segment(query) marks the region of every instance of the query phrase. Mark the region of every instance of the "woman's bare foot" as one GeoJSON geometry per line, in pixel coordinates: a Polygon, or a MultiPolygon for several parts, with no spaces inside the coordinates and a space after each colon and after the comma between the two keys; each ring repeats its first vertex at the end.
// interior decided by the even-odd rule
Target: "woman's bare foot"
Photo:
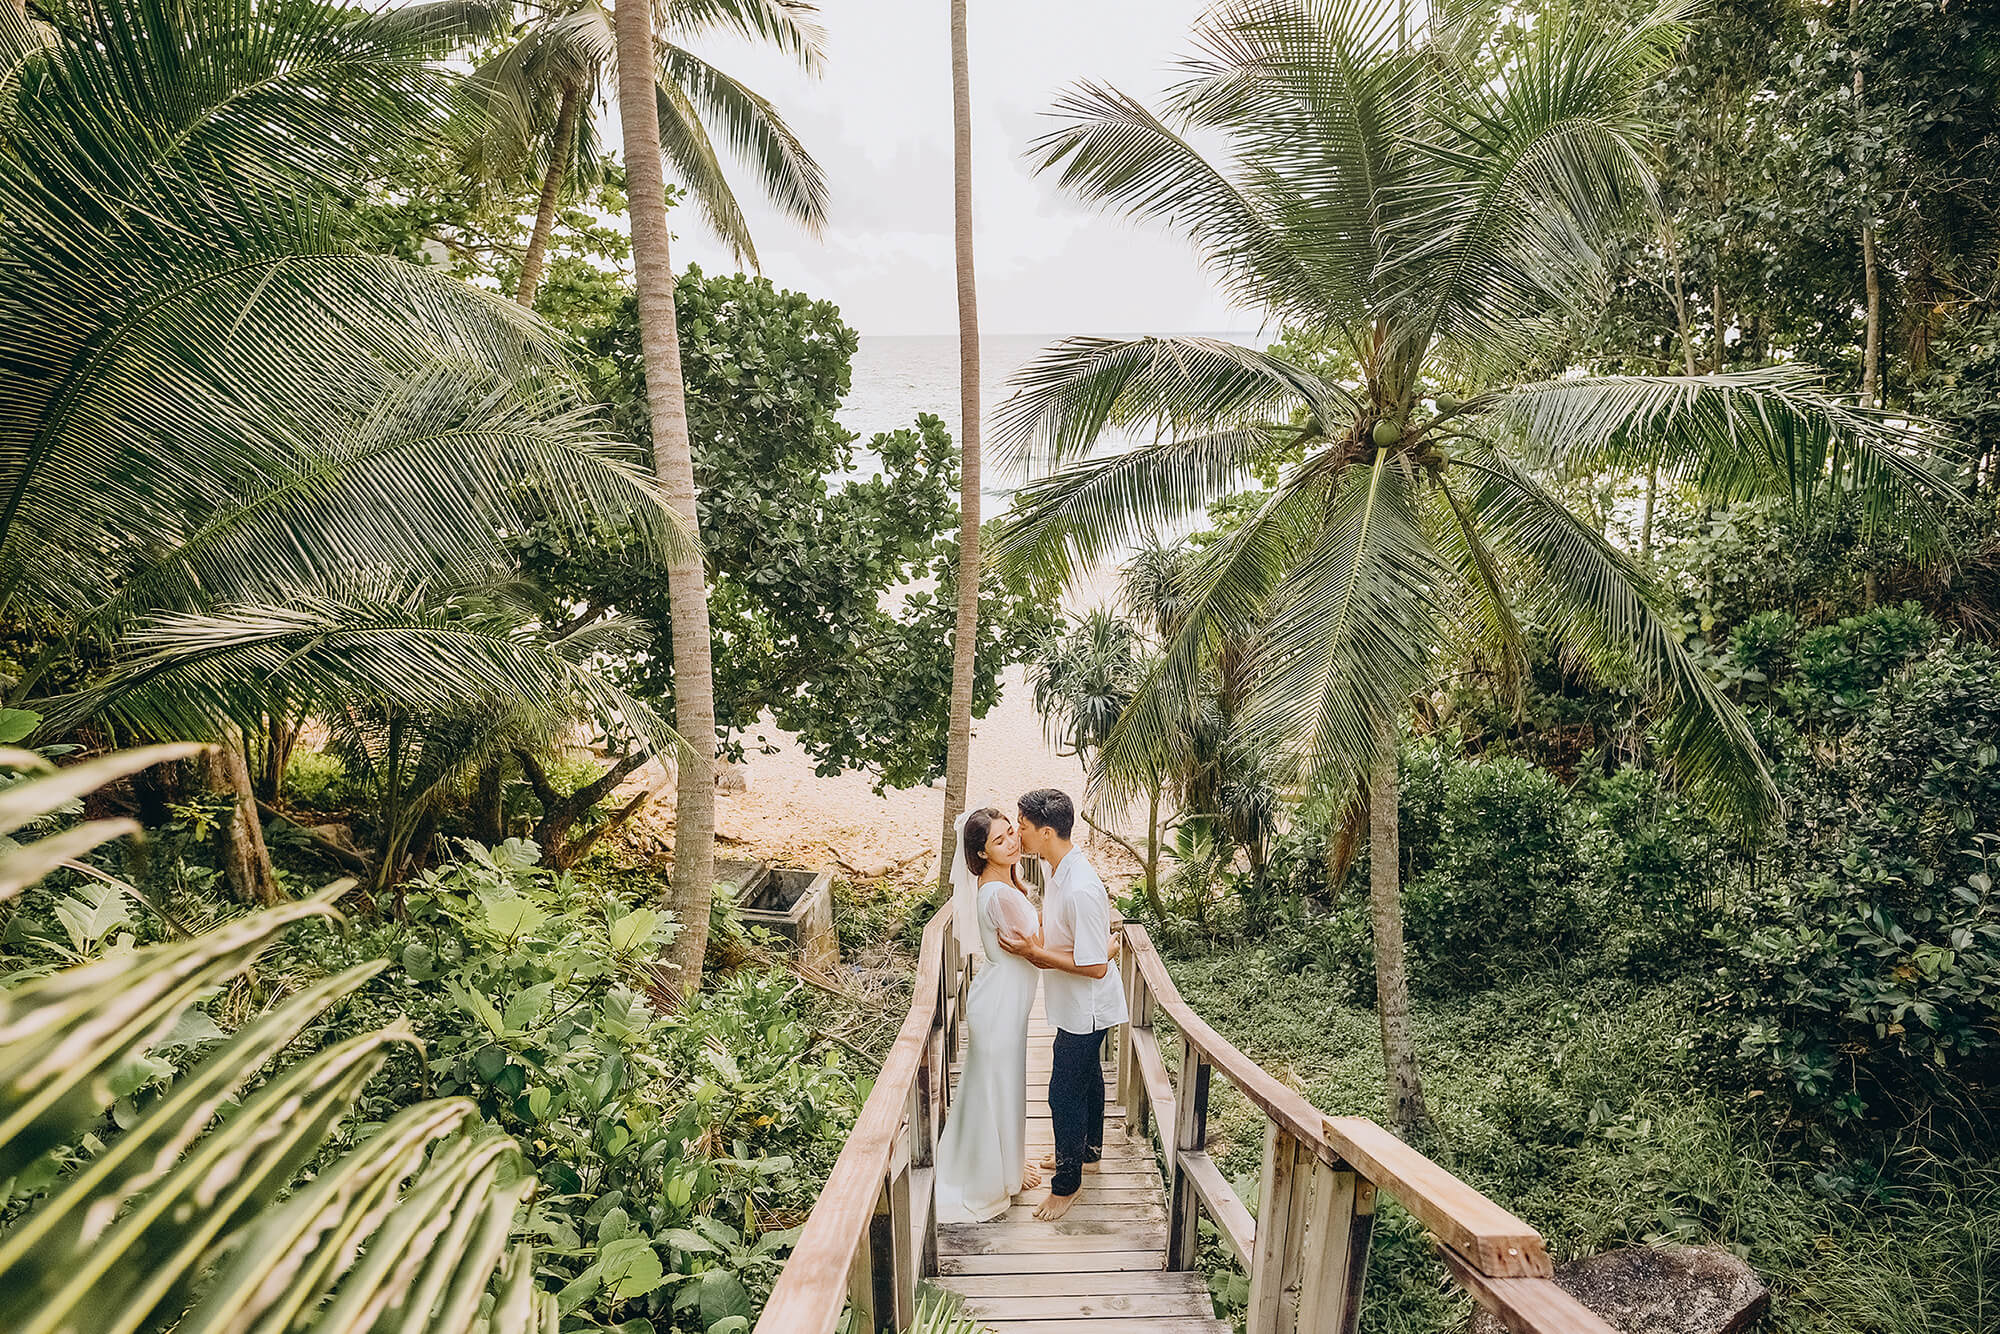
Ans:
{"type": "MultiPolygon", "coordinates": [[[[1039,1165],[1044,1171],[1052,1172],[1057,1168],[1058,1164],[1054,1154],[1046,1155],[1041,1161],[1039,1165]]],[[[1101,1163],[1096,1161],[1087,1161],[1082,1166],[1082,1171],[1086,1173],[1099,1173],[1101,1169],[1101,1163]]]]}
{"type": "Polygon", "coordinates": [[[1080,1191],[1067,1196],[1059,1196],[1051,1192],[1047,1197],[1035,1210],[1033,1216],[1038,1221],[1053,1221],[1061,1218],[1068,1212],[1081,1193],[1080,1191]]]}
{"type": "Polygon", "coordinates": [[[1040,1186],[1044,1179],[1040,1171],[1034,1165],[1028,1165],[1023,1168],[1021,1187],[1021,1192],[1040,1186]]]}

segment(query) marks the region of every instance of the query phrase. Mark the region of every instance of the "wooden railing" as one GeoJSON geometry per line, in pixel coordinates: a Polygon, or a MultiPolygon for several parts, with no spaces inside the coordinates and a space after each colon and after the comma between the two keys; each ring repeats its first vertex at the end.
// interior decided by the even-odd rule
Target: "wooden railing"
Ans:
{"type": "Polygon", "coordinates": [[[956,1057],[958,1025],[970,972],[962,966],[949,906],[934,914],[923,932],[910,1010],[757,1325],[758,1334],[832,1334],[845,1305],[855,1308],[851,1332],[907,1329],[914,1321],[915,1286],[919,1274],[935,1273],[935,1219],[930,1167],[949,1103],[949,1071],[956,1057]]]}
{"type": "MultiPolygon", "coordinates": [[[[1426,1225],[1454,1279],[1516,1334],[1616,1334],[1611,1327],[1554,1283],[1547,1249],[1537,1231],[1369,1119],[1326,1116],[1227,1042],[1185,1004],[1143,927],[1127,923],[1122,966],[1131,1018],[1120,1039],[1117,1092],[1128,1133],[1143,1134],[1156,1122],[1169,1174],[1166,1269],[1194,1268],[1200,1212],[1251,1276],[1247,1334],[1347,1334],[1358,1327],[1377,1193],[1386,1192],[1426,1225]],[[1208,1094],[1217,1071],[1268,1119],[1258,1208],[1254,1219],[1207,1152],[1208,1094]],[[1179,1069],[1170,1076],[1153,1026],[1161,1014],[1178,1030],[1179,1069]]],[[[933,916],[923,935],[910,1011],[757,1326],[757,1334],[832,1334],[846,1305],[855,1308],[851,1332],[907,1330],[913,1320],[917,1277],[937,1272],[932,1158],[945,1117],[966,984],[948,908],[933,916]]]]}
{"type": "Polygon", "coordinates": [[[1346,1334],[1358,1327],[1377,1193],[1386,1192],[1426,1225],[1454,1278],[1516,1334],[1615,1334],[1611,1327],[1556,1285],[1544,1241],[1534,1229],[1369,1119],[1326,1116],[1223,1039],[1185,1003],[1142,926],[1126,924],[1123,969],[1131,1018],[1121,1041],[1118,1091],[1129,1130],[1140,1132],[1157,1120],[1169,1173],[1167,1268],[1191,1269],[1197,1250],[1197,1211],[1206,1212],[1251,1279],[1247,1334],[1346,1334]],[[1267,1119],[1258,1209],[1254,1220],[1207,1152],[1207,1116],[1213,1073],[1225,1076],[1267,1119]],[[1153,1024],[1161,1013],[1179,1030],[1180,1066],[1170,1080],[1153,1024]]]}

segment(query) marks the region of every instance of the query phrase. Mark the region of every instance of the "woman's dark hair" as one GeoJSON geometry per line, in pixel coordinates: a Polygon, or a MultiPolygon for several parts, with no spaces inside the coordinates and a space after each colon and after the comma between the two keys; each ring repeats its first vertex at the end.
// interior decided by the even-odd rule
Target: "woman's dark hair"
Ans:
{"type": "Polygon", "coordinates": [[[965,821],[964,830],[965,859],[974,876],[982,875],[989,863],[984,851],[989,838],[993,821],[1009,819],[1000,809],[988,807],[972,812],[965,821]]]}
{"type": "Polygon", "coordinates": [[[1050,829],[1060,839],[1067,840],[1071,838],[1074,822],[1074,809],[1070,798],[1062,791],[1055,789],[1037,789],[1023,795],[1019,800],[1019,810],[1021,817],[1039,827],[1050,829]]]}

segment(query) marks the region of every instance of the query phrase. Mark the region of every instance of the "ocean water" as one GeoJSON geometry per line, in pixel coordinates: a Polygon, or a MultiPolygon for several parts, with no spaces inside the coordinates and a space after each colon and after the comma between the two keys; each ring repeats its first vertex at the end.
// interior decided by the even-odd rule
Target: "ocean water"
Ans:
{"type": "MultiPolygon", "coordinates": [[[[839,415],[843,425],[860,436],[856,449],[856,472],[869,476],[877,469],[863,447],[874,434],[913,425],[920,411],[939,416],[958,440],[960,422],[958,346],[956,335],[863,336],[852,362],[852,386],[839,415]]],[[[1010,377],[1063,335],[988,335],[981,338],[982,423],[989,443],[995,410],[1013,391],[1010,377]]],[[[1021,478],[1004,475],[990,446],[981,482],[987,516],[998,513],[1021,478]]],[[[1253,331],[1206,331],[1194,335],[1262,348],[1272,340],[1253,331]]],[[[1113,450],[1131,444],[1129,440],[1108,439],[1104,448],[1113,450]]]]}

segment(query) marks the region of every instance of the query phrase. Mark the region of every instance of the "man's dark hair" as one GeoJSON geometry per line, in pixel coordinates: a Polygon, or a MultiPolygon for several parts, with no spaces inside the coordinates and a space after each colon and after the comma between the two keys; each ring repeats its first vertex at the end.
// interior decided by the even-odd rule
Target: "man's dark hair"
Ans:
{"type": "Polygon", "coordinates": [[[1056,789],[1037,789],[1022,795],[1018,801],[1019,812],[1022,818],[1038,826],[1049,829],[1065,841],[1070,840],[1074,823],[1074,808],[1068,794],[1056,789]]]}

